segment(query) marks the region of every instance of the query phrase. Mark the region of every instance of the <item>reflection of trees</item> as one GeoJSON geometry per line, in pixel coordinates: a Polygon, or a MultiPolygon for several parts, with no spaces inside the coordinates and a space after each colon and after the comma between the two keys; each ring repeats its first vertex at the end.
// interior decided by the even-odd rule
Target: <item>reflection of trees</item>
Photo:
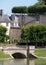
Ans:
{"type": "Polygon", "coordinates": [[[5,60],[3,64],[4,65],[26,65],[26,60],[24,59],[13,59],[11,60],[5,60]]]}
{"type": "Polygon", "coordinates": [[[35,61],[32,59],[33,60],[29,60],[29,65],[35,65],[35,61]]]}
{"type": "Polygon", "coordinates": [[[46,65],[46,59],[36,59],[35,61],[35,65],[46,65]]]}

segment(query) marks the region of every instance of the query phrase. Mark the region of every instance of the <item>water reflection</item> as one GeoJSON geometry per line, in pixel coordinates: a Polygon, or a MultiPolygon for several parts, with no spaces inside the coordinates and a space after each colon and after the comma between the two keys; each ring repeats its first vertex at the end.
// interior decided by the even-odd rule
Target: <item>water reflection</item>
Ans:
{"type": "Polygon", "coordinates": [[[0,60],[0,65],[26,65],[26,59],[15,59],[13,60],[0,60]]]}
{"type": "Polygon", "coordinates": [[[35,65],[35,64],[34,60],[29,60],[29,65],[35,65]]]}
{"type": "Polygon", "coordinates": [[[15,59],[13,60],[0,60],[0,65],[46,65],[46,60],[44,59],[37,59],[33,60],[32,58],[32,60],[30,59],[27,63],[27,59],[15,59]]]}
{"type": "Polygon", "coordinates": [[[46,65],[46,59],[38,59],[36,60],[35,61],[35,65],[46,65]]]}

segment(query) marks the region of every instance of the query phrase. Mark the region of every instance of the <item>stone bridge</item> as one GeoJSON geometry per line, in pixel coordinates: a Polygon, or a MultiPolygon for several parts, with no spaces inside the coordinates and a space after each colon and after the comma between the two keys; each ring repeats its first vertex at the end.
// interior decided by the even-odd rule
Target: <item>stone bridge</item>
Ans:
{"type": "MultiPolygon", "coordinates": [[[[15,45],[13,46],[3,46],[3,50],[5,54],[10,54],[12,56],[16,56],[14,55],[18,56],[15,54],[20,54],[20,56],[23,55],[26,57],[27,57],[27,46],[21,46],[15,45]]],[[[29,54],[30,54],[34,55],[35,47],[33,46],[29,46],[29,54]]]]}

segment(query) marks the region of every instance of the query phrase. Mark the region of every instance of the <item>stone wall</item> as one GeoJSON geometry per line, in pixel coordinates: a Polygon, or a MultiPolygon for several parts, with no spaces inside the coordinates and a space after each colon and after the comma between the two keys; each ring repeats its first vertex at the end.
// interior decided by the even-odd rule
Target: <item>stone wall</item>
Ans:
{"type": "Polygon", "coordinates": [[[10,41],[16,40],[14,39],[20,40],[21,36],[21,31],[20,27],[11,27],[10,30],[10,35],[9,33],[10,37],[10,41]]]}
{"type": "Polygon", "coordinates": [[[18,22],[20,24],[20,27],[12,27],[10,28],[10,39],[12,41],[12,40],[17,39],[19,40],[21,38],[21,28],[20,27],[22,27],[22,24],[23,26],[27,26],[32,24],[46,24],[46,15],[45,14],[44,15],[39,15],[39,16],[23,16],[23,19],[22,18],[21,16],[19,17],[18,22]],[[22,21],[22,20],[24,20],[22,21]],[[23,22],[23,23],[22,23],[23,22]]]}
{"type": "Polygon", "coordinates": [[[40,15],[40,24],[46,24],[46,15],[44,14],[42,15],[40,15]]]}

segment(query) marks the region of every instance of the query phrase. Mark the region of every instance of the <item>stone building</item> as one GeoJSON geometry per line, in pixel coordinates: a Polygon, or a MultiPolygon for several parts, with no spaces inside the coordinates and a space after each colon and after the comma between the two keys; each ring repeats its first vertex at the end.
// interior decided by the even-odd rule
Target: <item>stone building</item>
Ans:
{"type": "Polygon", "coordinates": [[[18,26],[20,27],[11,27],[10,32],[10,39],[12,40],[16,39],[20,40],[21,38],[21,27],[26,26],[33,24],[46,24],[46,15],[44,14],[45,15],[40,15],[38,16],[34,15],[28,16],[30,15],[14,15],[18,17],[18,26]]]}
{"type": "Polygon", "coordinates": [[[23,14],[25,15],[21,15],[17,14],[19,15],[13,14],[10,16],[9,16],[5,14],[4,15],[2,10],[0,10],[0,25],[2,25],[6,27],[7,29],[7,33],[6,34],[10,36],[10,41],[15,40],[13,39],[17,39],[20,40],[21,38],[21,27],[26,26],[33,24],[46,24],[46,15],[45,14],[39,15],[35,16],[37,15],[29,15],[23,14]]]}
{"type": "Polygon", "coordinates": [[[27,15],[19,16],[19,25],[22,26],[26,26],[32,24],[46,24],[46,15],[44,14],[39,15],[35,16],[37,15],[29,15],[31,16],[27,15]]]}
{"type": "Polygon", "coordinates": [[[20,27],[11,27],[10,30],[10,36],[9,34],[10,38],[10,41],[19,40],[21,39],[21,31],[20,27]]]}
{"type": "Polygon", "coordinates": [[[11,41],[16,38],[18,39],[20,37],[19,34],[16,34],[20,32],[19,31],[20,28],[18,24],[18,17],[16,16],[12,16],[14,15],[8,16],[7,14],[3,14],[3,10],[0,10],[0,27],[1,25],[6,27],[7,29],[6,35],[9,35],[10,37],[10,41],[11,41]]]}

